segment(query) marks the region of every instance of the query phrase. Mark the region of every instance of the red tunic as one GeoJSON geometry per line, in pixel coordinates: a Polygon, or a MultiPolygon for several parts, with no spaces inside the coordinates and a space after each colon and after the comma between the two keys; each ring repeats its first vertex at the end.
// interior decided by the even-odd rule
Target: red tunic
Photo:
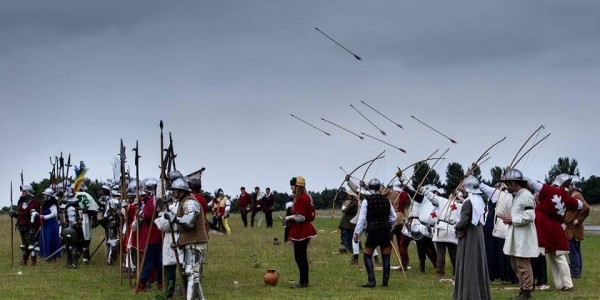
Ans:
{"type": "Polygon", "coordinates": [[[127,230],[125,235],[123,238],[124,240],[122,245],[124,250],[126,250],[129,243],[130,234],[131,236],[131,247],[138,249],[137,248],[137,243],[135,233],[131,234],[131,226],[135,217],[136,212],[138,208],[138,206],[133,204],[129,204],[127,207],[127,222],[126,226],[127,230]]]}
{"type": "Polygon", "coordinates": [[[252,200],[250,194],[246,193],[243,194],[239,196],[239,210],[241,211],[245,211],[249,210],[249,205],[251,204],[252,200]]]}
{"type": "Polygon", "coordinates": [[[197,194],[194,194],[195,199],[199,202],[202,208],[202,212],[206,215],[206,214],[209,210],[209,208],[207,204],[206,199],[199,193],[195,193],[197,194]]]}
{"type": "Polygon", "coordinates": [[[35,210],[39,213],[41,213],[40,205],[39,201],[32,197],[28,202],[24,202],[28,200],[25,199],[18,201],[18,209],[17,226],[29,226],[31,219],[31,210],[35,210]]]}
{"type": "MultiPolygon", "coordinates": [[[[291,222],[289,226],[290,226],[289,235],[289,239],[293,241],[301,241],[308,238],[312,238],[318,236],[315,229],[311,222],[304,220],[306,221],[300,222],[291,222]]],[[[297,214],[305,216],[306,219],[311,215],[313,210],[311,200],[307,194],[302,194],[293,202],[292,211],[293,215],[297,214]]]]}
{"type": "Polygon", "coordinates": [[[150,197],[145,203],[143,210],[143,220],[140,233],[139,242],[140,250],[145,249],[146,245],[146,241],[148,237],[148,231],[150,230],[149,242],[147,242],[151,245],[157,244],[161,243],[162,238],[162,234],[156,225],[152,222],[152,218],[154,211],[154,197],[150,197]]]}
{"type": "Polygon", "coordinates": [[[561,225],[563,224],[566,210],[577,210],[578,206],[578,201],[570,195],[563,189],[554,187],[550,185],[544,184],[539,194],[539,202],[535,208],[535,224],[537,232],[538,242],[539,246],[547,249],[547,251],[569,251],[568,242],[564,230],[561,225]]]}

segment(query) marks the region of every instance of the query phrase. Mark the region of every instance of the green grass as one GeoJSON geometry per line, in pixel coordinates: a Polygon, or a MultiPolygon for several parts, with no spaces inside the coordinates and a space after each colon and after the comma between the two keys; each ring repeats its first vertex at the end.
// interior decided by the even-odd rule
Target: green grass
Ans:
{"type": "MultiPolygon", "coordinates": [[[[320,235],[309,244],[310,276],[310,288],[295,290],[289,288],[290,280],[297,279],[298,273],[293,257],[293,248],[289,245],[272,245],[273,238],[283,239],[283,230],[277,221],[272,229],[262,228],[243,228],[238,214],[233,215],[229,222],[233,232],[230,236],[211,235],[203,288],[208,299],[423,299],[450,299],[452,294],[452,285],[439,283],[432,266],[428,263],[426,273],[422,274],[414,268],[406,273],[408,279],[404,279],[400,271],[392,271],[389,288],[359,289],[358,284],[366,280],[366,274],[361,268],[348,266],[350,256],[346,254],[334,254],[339,246],[338,219],[331,219],[326,211],[313,222],[320,235]],[[280,274],[279,285],[275,287],[264,286],[263,276],[267,268],[276,268],[280,274]]],[[[14,234],[15,267],[10,266],[10,224],[6,216],[0,216],[0,298],[5,299],[151,299],[158,294],[154,291],[134,295],[125,277],[120,285],[117,267],[104,265],[101,259],[104,253],[101,248],[92,260],[92,264],[75,270],[63,268],[64,258],[52,263],[42,261],[35,267],[30,266],[22,267],[18,265],[20,257],[18,234],[14,234]],[[14,275],[21,270],[24,275],[14,275]]],[[[600,236],[588,234],[583,244],[584,260],[584,279],[574,280],[575,288],[572,292],[540,291],[534,293],[534,299],[600,299],[600,288],[597,284],[600,274],[600,236]]],[[[495,299],[507,299],[516,294],[515,290],[502,290],[500,285],[492,285],[492,293],[495,299]]],[[[411,264],[418,264],[414,242],[410,245],[411,264]]],[[[96,246],[101,239],[95,238],[92,242],[92,247],[96,246]]],[[[381,271],[376,271],[377,280],[381,281],[381,271]]],[[[451,273],[448,261],[446,273],[451,273]]],[[[393,257],[392,264],[397,265],[397,260],[393,257]]],[[[100,231],[96,229],[96,237],[100,236],[100,231]]]]}

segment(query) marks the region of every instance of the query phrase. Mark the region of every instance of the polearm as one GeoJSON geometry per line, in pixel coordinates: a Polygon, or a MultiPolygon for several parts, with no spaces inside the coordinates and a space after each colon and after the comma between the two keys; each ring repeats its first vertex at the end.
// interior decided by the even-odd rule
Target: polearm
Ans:
{"type": "Polygon", "coordinates": [[[377,129],[379,130],[382,135],[386,136],[386,133],[377,126],[372,122],[365,116],[356,108],[351,104],[349,105],[366,120],[377,129]]]}
{"type": "MultiPolygon", "coordinates": [[[[120,240],[119,259],[119,263],[122,267],[123,263],[123,247],[127,245],[123,245],[124,238],[122,232],[123,227],[125,227],[125,232],[128,233],[128,216],[129,204],[126,208],[124,204],[126,201],[126,192],[125,169],[126,156],[125,147],[121,138],[120,147],[120,151],[119,155],[120,159],[121,179],[121,206],[125,208],[125,226],[122,226],[120,217],[119,220],[120,225],[118,231],[120,240]]],[[[129,276],[129,286],[131,286],[131,262],[129,259],[129,254],[126,254],[127,268],[129,276]]],[[[122,286],[123,277],[123,273],[121,268],[118,269],[120,276],[120,283],[122,286]]],[[[70,161],[70,154],[69,159],[70,161]]],[[[68,168],[67,173],[68,175],[68,168]]]]}
{"type": "MultiPolygon", "coordinates": [[[[13,217],[10,217],[11,224],[10,228],[11,236],[11,267],[13,267],[14,261],[14,224],[13,217]]],[[[10,210],[12,213],[13,207],[13,188],[12,181],[11,179],[10,186],[10,210]]]]}
{"type": "Polygon", "coordinates": [[[362,103],[376,112],[397,126],[403,129],[403,127],[399,124],[392,120],[382,113],[365,102],[366,101],[361,100],[361,104],[362,103]]]}
{"type": "Polygon", "coordinates": [[[329,133],[317,127],[302,119],[292,114],[289,114],[293,117],[310,126],[319,131],[320,131],[325,134],[329,136],[332,136],[329,133]]]}
{"type": "Polygon", "coordinates": [[[333,125],[346,131],[358,137],[362,140],[365,138],[345,128],[344,127],[332,122],[327,120],[323,118],[320,119],[322,120],[333,125]]]}
{"type": "Polygon", "coordinates": [[[452,143],[457,144],[457,143],[458,142],[453,139],[442,133],[436,129],[432,127],[426,123],[422,121],[411,115],[412,118],[429,128],[441,135],[445,137],[451,141],[452,143]]]}
{"type": "Polygon", "coordinates": [[[343,49],[347,52],[351,54],[356,59],[360,61],[362,60],[362,58],[346,48],[328,35],[321,31],[319,28],[315,27],[315,29],[326,37],[333,42],[343,49]]]}
{"type": "Polygon", "coordinates": [[[52,158],[50,155],[49,159],[52,166],[52,170],[50,173],[50,181],[53,188],[54,189],[56,189],[56,183],[55,179],[56,175],[55,170],[56,172],[55,166],[57,165],[58,161],[53,162],[52,158]]]}
{"type": "Polygon", "coordinates": [[[382,140],[372,136],[363,132],[361,132],[361,134],[369,137],[378,141],[394,148],[404,153],[406,153],[407,152],[403,149],[386,142],[382,140]]]}
{"type": "MultiPolygon", "coordinates": [[[[138,248],[136,252],[136,268],[136,284],[139,285],[141,274],[141,270],[143,267],[147,249],[148,239],[146,239],[146,243],[144,251],[144,257],[140,266],[139,264],[140,260],[139,237],[141,229],[142,224],[140,224],[139,219],[139,214],[144,212],[136,213],[136,217],[133,222],[137,222],[136,229],[136,244],[138,248]]],[[[136,171],[136,189],[135,196],[139,206],[142,207],[141,203],[141,199],[139,197],[139,153],[138,142],[136,139],[136,146],[132,150],[134,153],[134,160],[136,171]]],[[[136,291],[137,294],[137,288],[136,291]]]]}
{"type": "MultiPolygon", "coordinates": [[[[160,167],[161,173],[160,171],[161,193],[161,197],[163,200],[168,211],[168,206],[165,195],[164,164],[164,160],[163,162],[164,156],[163,150],[164,144],[163,129],[163,125],[164,125],[162,120],[161,119],[159,123],[160,131],[160,163],[161,163],[160,167]]],[[[164,231],[161,235],[161,241],[163,245],[164,243],[164,231]]],[[[162,274],[165,274],[165,266],[163,261],[162,268],[162,274]]],[[[162,283],[164,287],[165,285],[165,276],[163,276],[163,280],[162,283]]],[[[176,268],[180,268],[179,263],[178,261],[177,264],[176,268]]],[[[177,255],[177,252],[174,253],[177,255]]]]}
{"type": "Polygon", "coordinates": [[[170,164],[171,162],[173,166],[173,170],[177,170],[176,166],[175,159],[177,155],[174,153],[174,149],[172,136],[171,132],[169,132],[169,136],[171,149],[170,156],[170,164]]]}
{"type": "MultiPolygon", "coordinates": [[[[150,235],[153,230],[152,226],[154,226],[154,222],[156,214],[157,204],[157,200],[155,197],[153,197],[147,201],[153,201],[153,210],[151,218],[148,227],[149,225],[148,233],[146,237],[146,243],[144,249],[144,253],[142,259],[141,264],[142,268],[144,266],[147,255],[147,251],[149,243],[150,237],[150,235]]],[[[138,291],[138,289],[137,288],[136,291],[136,295],[138,291]]],[[[139,284],[139,277],[138,280],[137,284],[139,284]]],[[[137,146],[137,141],[136,143],[136,148],[137,146]]],[[[136,168],[137,170],[137,166],[136,164],[136,168]]],[[[137,156],[137,151],[136,154],[137,156]]]]}
{"type": "MultiPolygon", "coordinates": [[[[165,160],[169,154],[168,152],[165,156],[163,133],[163,122],[161,119],[159,125],[161,132],[160,136],[161,158],[161,194],[166,206],[165,177],[165,160]]],[[[186,287],[184,274],[181,268],[177,246],[177,242],[175,236],[173,223],[172,225],[169,221],[170,232],[172,243],[170,246],[175,253],[176,263],[177,263],[176,268],[179,269],[179,273],[181,277],[181,284],[183,288],[184,293],[182,294],[186,295],[186,287]]],[[[163,276],[163,287],[164,285],[164,280],[165,276],[163,276]]],[[[164,273],[164,263],[163,265],[163,275],[164,273]]]]}
{"type": "Polygon", "coordinates": [[[65,190],[62,192],[65,192],[67,187],[68,182],[69,170],[72,165],[70,163],[71,158],[71,154],[69,153],[66,166],[66,176],[65,174],[63,189],[65,190]]]}
{"type": "Polygon", "coordinates": [[[64,180],[65,174],[64,167],[65,165],[63,155],[63,153],[62,150],[59,159],[59,163],[61,176],[61,180],[64,180]]]}

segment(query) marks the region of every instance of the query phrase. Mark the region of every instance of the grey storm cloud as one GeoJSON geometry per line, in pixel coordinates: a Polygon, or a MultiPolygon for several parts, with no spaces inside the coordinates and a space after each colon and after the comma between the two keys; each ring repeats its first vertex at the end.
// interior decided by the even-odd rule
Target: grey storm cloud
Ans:
{"type": "MultiPolygon", "coordinates": [[[[245,37],[252,33],[254,39],[287,41],[295,39],[293,35],[302,33],[277,30],[283,22],[295,24],[306,29],[322,24],[359,53],[380,59],[402,57],[401,63],[409,67],[430,67],[517,59],[555,51],[562,51],[561,47],[574,48],[579,44],[597,44],[600,36],[600,2],[591,0],[574,2],[554,1],[506,1],[498,2],[466,1],[457,2],[435,1],[424,3],[419,1],[383,3],[375,2],[367,4],[355,1],[341,3],[325,1],[304,1],[297,3],[282,1],[205,1],[102,1],[94,3],[72,0],[38,1],[5,1],[0,12],[0,51],[10,51],[41,42],[53,43],[69,38],[88,37],[112,30],[126,32],[144,24],[169,20],[187,20],[191,25],[214,30],[230,36],[231,40],[243,47],[247,41],[245,37]]],[[[593,53],[584,52],[583,55],[592,57],[593,53]]],[[[211,37],[205,33],[197,38],[211,37]]],[[[271,42],[264,46],[277,46],[271,42]]]]}

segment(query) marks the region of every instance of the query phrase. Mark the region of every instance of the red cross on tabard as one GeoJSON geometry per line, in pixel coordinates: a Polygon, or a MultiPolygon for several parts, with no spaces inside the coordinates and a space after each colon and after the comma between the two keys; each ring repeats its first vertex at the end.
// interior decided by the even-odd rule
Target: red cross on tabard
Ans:
{"type": "Polygon", "coordinates": [[[437,215],[435,211],[430,214],[432,218],[435,218],[433,219],[437,218],[437,215]]]}
{"type": "Polygon", "coordinates": [[[453,203],[450,207],[452,211],[457,210],[457,208],[456,204],[453,203]]]}

